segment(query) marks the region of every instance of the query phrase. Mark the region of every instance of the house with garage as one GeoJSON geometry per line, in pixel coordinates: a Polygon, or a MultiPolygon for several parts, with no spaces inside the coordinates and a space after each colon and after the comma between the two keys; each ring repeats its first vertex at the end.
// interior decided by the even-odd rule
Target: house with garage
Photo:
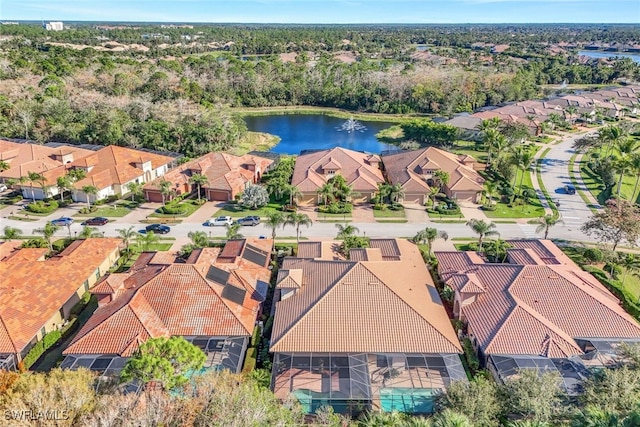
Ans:
{"type": "Polygon", "coordinates": [[[38,248],[19,248],[15,241],[4,242],[0,246],[0,325],[0,369],[15,369],[20,361],[26,356],[30,349],[48,333],[60,329],[69,317],[72,309],[93,286],[116,262],[119,257],[122,240],[114,238],[101,238],[99,239],[76,240],[59,254],[47,258],[48,249],[38,248]]]}
{"type": "Polygon", "coordinates": [[[460,357],[462,348],[416,245],[404,239],[371,239],[369,248],[352,249],[348,260],[339,254],[337,242],[300,242],[297,257],[286,257],[278,273],[275,294],[275,314],[269,351],[274,354],[272,378],[272,390],[279,399],[296,398],[307,413],[313,413],[322,406],[331,405],[337,413],[356,413],[367,409],[413,413],[431,413],[434,408],[434,398],[454,381],[467,381],[460,357]]]}
{"type": "Polygon", "coordinates": [[[240,372],[246,350],[266,296],[271,272],[269,266],[273,241],[269,239],[241,239],[228,241],[223,248],[197,248],[186,260],[178,258],[176,254],[167,252],[144,252],[127,272],[109,274],[90,291],[98,298],[98,308],[64,351],[63,369],[87,368],[108,375],[117,375],[141,344],[150,338],[180,336],[202,349],[207,355],[204,369],[227,369],[235,373],[240,372]]]}
{"type": "Polygon", "coordinates": [[[519,369],[532,369],[557,372],[563,380],[563,387],[570,393],[577,393],[581,383],[589,374],[589,368],[602,367],[614,361],[616,348],[623,343],[640,343],[640,324],[620,306],[620,301],[590,274],[582,270],[552,242],[547,240],[518,240],[509,242],[513,248],[507,251],[507,263],[487,263],[477,252],[436,252],[439,274],[445,285],[454,291],[453,315],[464,323],[466,334],[479,356],[482,364],[489,369],[500,382],[518,374],[519,369]]]}
{"type": "Polygon", "coordinates": [[[187,194],[197,190],[197,186],[191,182],[191,177],[197,173],[206,177],[206,183],[201,185],[201,193],[208,201],[230,201],[243,192],[247,186],[259,183],[263,174],[271,169],[275,163],[273,159],[253,154],[238,156],[221,152],[212,152],[198,158],[182,164],[171,170],[163,178],[157,179],[144,186],[145,199],[152,202],[162,202],[162,194],[160,190],[160,181],[165,180],[171,182],[174,195],[187,194]]]}
{"type": "Polygon", "coordinates": [[[347,184],[352,187],[355,194],[352,200],[353,204],[369,202],[378,190],[378,185],[385,182],[383,174],[380,168],[380,159],[379,155],[345,149],[341,147],[336,147],[328,150],[312,151],[314,150],[304,151],[297,157],[291,184],[297,187],[302,195],[298,198],[298,203],[304,205],[316,204],[320,202],[318,190],[332,178],[337,175],[343,176],[347,184]]]}
{"type": "Polygon", "coordinates": [[[476,163],[474,158],[468,155],[458,155],[433,147],[429,147],[418,150],[390,152],[382,155],[382,161],[387,179],[390,184],[400,184],[405,191],[404,202],[422,204],[426,202],[431,188],[434,184],[434,180],[436,171],[443,171],[449,174],[449,182],[443,186],[447,196],[453,199],[471,201],[479,204],[483,190],[484,180],[474,168],[476,163]]]}

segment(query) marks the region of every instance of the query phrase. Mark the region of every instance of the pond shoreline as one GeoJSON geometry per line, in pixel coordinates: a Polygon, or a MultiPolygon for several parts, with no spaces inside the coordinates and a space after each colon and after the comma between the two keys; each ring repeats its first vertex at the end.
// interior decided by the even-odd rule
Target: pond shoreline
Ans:
{"type": "Polygon", "coordinates": [[[323,115],[343,119],[353,118],[357,120],[400,123],[410,119],[432,117],[436,115],[414,114],[392,114],[356,112],[330,107],[298,106],[282,106],[278,107],[247,107],[231,108],[231,112],[235,113],[242,117],[250,116],[255,117],[277,115],[323,115]]]}

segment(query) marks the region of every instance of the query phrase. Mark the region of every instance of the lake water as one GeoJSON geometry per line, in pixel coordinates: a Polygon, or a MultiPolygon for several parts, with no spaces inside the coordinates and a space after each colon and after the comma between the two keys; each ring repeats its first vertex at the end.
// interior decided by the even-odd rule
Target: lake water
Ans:
{"type": "Polygon", "coordinates": [[[605,58],[616,57],[623,58],[627,57],[631,58],[635,62],[640,63],[640,54],[636,54],[615,52],[590,51],[579,51],[578,54],[580,55],[587,56],[593,58],[605,58]]]}
{"type": "Polygon", "coordinates": [[[244,119],[250,131],[265,132],[279,136],[281,140],[279,144],[273,147],[271,151],[281,154],[299,154],[301,150],[316,149],[328,149],[338,146],[352,150],[378,153],[382,151],[398,149],[397,146],[386,144],[377,140],[375,136],[380,130],[387,128],[395,123],[381,122],[357,121],[366,127],[363,131],[348,132],[344,130],[338,130],[347,120],[321,115],[288,114],[288,115],[254,116],[246,116],[244,119]]]}

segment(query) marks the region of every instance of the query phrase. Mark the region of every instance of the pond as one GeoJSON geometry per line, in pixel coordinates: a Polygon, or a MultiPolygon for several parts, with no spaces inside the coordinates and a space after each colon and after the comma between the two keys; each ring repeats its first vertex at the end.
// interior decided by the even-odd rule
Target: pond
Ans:
{"type": "Polygon", "coordinates": [[[620,59],[628,57],[632,59],[635,63],[640,63],[640,54],[625,53],[615,52],[591,51],[579,51],[578,54],[582,56],[587,56],[593,58],[607,58],[616,57],[620,59]]]}
{"type": "Polygon", "coordinates": [[[338,146],[352,150],[376,153],[387,150],[395,150],[399,147],[379,142],[375,136],[380,130],[387,128],[395,124],[390,122],[356,121],[364,127],[360,130],[356,123],[354,131],[342,129],[348,120],[317,114],[310,115],[302,114],[290,114],[286,115],[252,116],[243,117],[250,131],[264,132],[276,135],[281,138],[281,142],[270,150],[280,154],[299,154],[302,150],[315,149],[328,149],[338,146]]]}

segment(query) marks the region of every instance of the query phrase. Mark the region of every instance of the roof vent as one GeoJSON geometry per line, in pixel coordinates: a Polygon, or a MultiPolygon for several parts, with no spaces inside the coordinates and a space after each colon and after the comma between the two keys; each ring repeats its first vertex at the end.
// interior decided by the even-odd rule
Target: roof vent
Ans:
{"type": "Polygon", "coordinates": [[[553,275],[551,276],[547,277],[550,279],[557,279],[560,277],[557,275],[553,275]]]}
{"type": "Polygon", "coordinates": [[[377,282],[369,282],[369,286],[370,285],[374,286],[380,284],[377,282]]]}

